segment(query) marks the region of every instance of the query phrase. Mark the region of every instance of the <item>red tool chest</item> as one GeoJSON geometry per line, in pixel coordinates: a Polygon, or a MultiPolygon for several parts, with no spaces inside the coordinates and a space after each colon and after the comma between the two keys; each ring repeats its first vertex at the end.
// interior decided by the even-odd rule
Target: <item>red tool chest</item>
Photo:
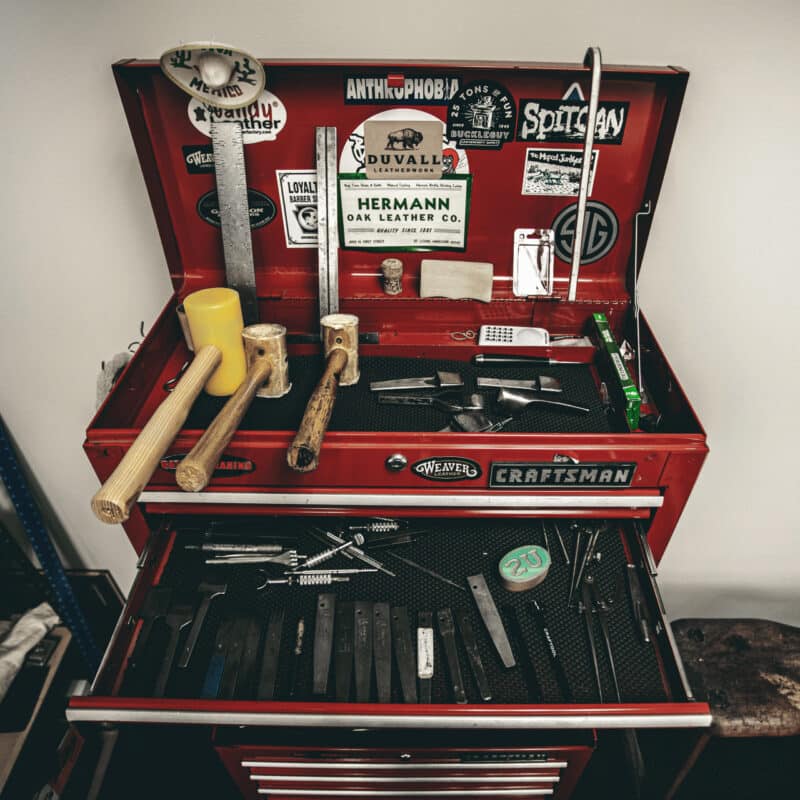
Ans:
{"type": "MultiPolygon", "coordinates": [[[[259,316],[288,328],[291,392],[278,400],[256,399],[228,447],[207,490],[187,494],[176,486],[174,469],[225,402],[203,394],[124,525],[141,558],[139,574],[89,696],[72,699],[68,714],[73,723],[209,725],[218,751],[244,796],[506,796],[569,795],[594,745],[595,730],[708,726],[709,707],[693,700],[656,586],[656,570],[707,453],[705,433],[636,303],[636,281],[689,74],[673,67],[603,67],[581,264],[570,300],[571,249],[591,71],[578,65],[483,63],[266,62],[266,91],[242,116],[259,316]],[[310,644],[300,668],[299,690],[289,699],[286,681],[297,616],[312,630],[318,591],[335,592],[339,601],[381,601],[417,612],[449,606],[474,609],[471,596],[392,560],[395,577],[372,573],[332,587],[273,586],[257,591],[246,569],[228,570],[225,601],[212,605],[190,669],[170,676],[163,697],[153,697],[153,681],[167,636],[157,623],[136,671],[129,668],[142,627],[141,610],[154,586],[167,586],[188,605],[210,570],[194,545],[225,529],[251,542],[271,534],[296,536],[306,552],[316,552],[304,532],[377,517],[425,531],[405,554],[466,587],[465,577],[483,572],[498,605],[521,609],[531,597],[541,598],[572,688],[572,702],[565,702],[531,622],[522,618],[542,692],[534,701],[519,671],[502,667],[476,614],[474,622],[494,699],[483,703],[468,681],[466,705],[452,702],[445,662],[437,663],[431,705],[402,703],[395,672],[391,703],[341,701],[309,694],[310,644]],[[443,152],[454,181],[468,183],[463,247],[429,252],[417,247],[341,247],[360,233],[345,217],[353,206],[339,195],[338,310],[359,316],[361,380],[340,389],[316,471],[301,474],[288,468],[285,455],[321,368],[317,250],[296,221],[315,190],[315,127],[335,127],[339,175],[364,172],[364,122],[379,120],[444,122],[443,152]],[[485,374],[523,380],[539,373],[561,379],[565,397],[588,407],[581,417],[538,407],[493,432],[441,431],[447,420],[435,407],[379,406],[368,382],[432,374],[439,369],[458,371],[470,387],[485,374]],[[217,627],[227,615],[265,622],[276,605],[286,610],[275,700],[259,701],[243,679],[227,698],[202,696],[217,627]],[[573,540],[593,526],[603,527],[593,580],[613,602],[608,619],[622,702],[614,702],[607,658],[601,651],[602,698],[594,681],[584,618],[567,603],[573,540]],[[618,405],[603,401],[606,378],[598,347],[585,346],[595,312],[604,314],[617,341],[628,340],[637,352],[626,366],[645,390],[640,426],[630,431],[618,405]],[[421,261],[432,258],[493,264],[491,302],[419,296],[421,261]],[[548,296],[516,296],[512,271],[515,229],[552,229],[555,233],[552,291],[548,296]],[[542,542],[550,532],[551,573],[534,592],[508,593],[498,580],[497,561],[515,546],[542,542]],[[543,326],[552,338],[546,346],[478,345],[481,326],[543,326]],[[629,563],[639,576],[652,628],[651,642],[643,642],[622,587],[629,563]],[[580,362],[498,369],[471,363],[475,353],[513,353],[580,362]],[[387,256],[403,260],[402,293],[384,294],[380,266],[387,256]],[[564,553],[555,543],[555,524],[567,539],[564,553]]],[[[187,293],[225,283],[223,248],[214,209],[215,175],[205,108],[168,81],[155,62],[125,61],[113,68],[162,239],[175,292],[89,427],[84,447],[100,480],[107,479],[190,357],[176,312],[187,293]]]]}

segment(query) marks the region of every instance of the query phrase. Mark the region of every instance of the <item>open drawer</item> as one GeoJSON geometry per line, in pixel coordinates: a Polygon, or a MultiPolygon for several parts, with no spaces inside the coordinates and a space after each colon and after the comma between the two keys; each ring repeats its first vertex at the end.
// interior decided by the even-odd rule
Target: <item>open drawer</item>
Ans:
{"type": "MultiPolygon", "coordinates": [[[[446,584],[369,544],[362,546],[395,574],[363,573],[329,587],[270,585],[258,590],[266,575],[280,577],[285,567],[256,565],[205,565],[210,554],[195,548],[204,541],[280,541],[309,556],[326,548],[313,537],[313,528],[339,529],[366,519],[353,517],[228,516],[163,517],[140,563],[140,573],[89,696],[72,699],[67,715],[71,721],[358,729],[574,729],[700,727],[710,724],[709,706],[694,701],[673,642],[655,580],[655,566],[638,519],[546,520],[552,565],[545,581],[529,592],[509,592],[501,585],[497,562],[515,546],[544,543],[543,519],[519,517],[447,518],[406,518],[408,530],[418,531],[414,541],[390,550],[449,578],[455,585],[446,584]],[[407,609],[413,632],[420,611],[465,610],[471,622],[492,695],[491,702],[480,701],[460,640],[458,654],[468,702],[456,704],[441,638],[435,638],[435,664],[430,704],[403,703],[396,659],[392,659],[391,703],[378,703],[373,678],[369,702],[356,702],[351,685],[347,702],[336,702],[334,665],[325,695],[312,695],[312,666],[318,593],[334,592],[337,604],[354,601],[382,602],[407,609]],[[227,584],[226,594],[213,600],[187,668],[171,668],[162,697],[153,696],[170,637],[163,616],[155,620],[145,644],[134,650],[143,628],[141,614],[154,587],[171,588],[170,607],[181,605],[196,613],[199,603],[198,586],[203,582],[227,584]],[[600,598],[608,603],[607,623],[621,701],[617,703],[611,670],[596,614],[580,614],[580,590],[572,608],[567,603],[572,573],[556,536],[556,524],[572,560],[577,536],[584,540],[600,527],[595,557],[588,568],[600,598]],[[508,629],[508,613],[518,618],[522,641],[512,640],[519,666],[504,668],[491,641],[464,579],[482,572],[508,629]],[[265,633],[271,611],[285,610],[273,700],[258,700],[265,633]],[[532,598],[541,603],[572,697],[564,697],[563,682],[557,681],[545,642],[527,607],[532,598]],[[626,588],[626,564],[633,564],[642,588],[644,610],[650,620],[651,642],[644,642],[626,588]],[[598,690],[587,633],[587,617],[592,620],[602,695],[598,690]],[[538,697],[520,663],[521,650],[528,654],[542,692],[538,697]],[[298,619],[306,622],[303,655],[293,657],[298,619]]],[[[339,554],[322,566],[338,569],[364,566],[339,554]]],[[[189,631],[186,627],[178,639],[179,654],[189,631]]]]}

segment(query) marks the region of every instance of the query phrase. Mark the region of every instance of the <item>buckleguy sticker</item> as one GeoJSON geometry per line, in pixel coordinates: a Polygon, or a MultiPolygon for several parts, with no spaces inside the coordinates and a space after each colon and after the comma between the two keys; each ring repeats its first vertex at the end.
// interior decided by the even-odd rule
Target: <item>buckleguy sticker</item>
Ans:
{"type": "Polygon", "coordinates": [[[214,158],[212,145],[207,145],[186,145],[182,146],[183,157],[187,170],[190,174],[205,174],[214,172],[214,158]]]}
{"type": "Polygon", "coordinates": [[[287,248],[316,248],[318,243],[317,218],[317,175],[315,169],[307,170],[276,170],[280,192],[280,197],[286,244],[287,248]]]}
{"type": "MultiPolygon", "coordinates": [[[[544,99],[521,99],[517,135],[519,141],[567,143],[581,142],[585,139],[588,102],[582,100],[544,99]]],[[[595,129],[595,144],[622,144],[628,113],[629,101],[605,101],[598,104],[595,129]]]]}
{"type": "Polygon", "coordinates": [[[346,104],[393,105],[404,103],[416,105],[446,105],[460,87],[460,78],[445,75],[427,74],[404,77],[396,83],[391,81],[386,74],[376,75],[355,74],[344,76],[344,100],[346,104]]]}
{"type": "MultiPolygon", "coordinates": [[[[247,188],[250,223],[250,229],[256,229],[262,227],[270,222],[275,218],[277,210],[274,202],[268,195],[253,189],[247,188]]],[[[221,227],[221,224],[217,191],[213,190],[200,197],[197,204],[197,213],[204,221],[217,227],[221,227]]]]}
{"type": "MultiPolygon", "coordinates": [[[[373,115],[356,127],[347,139],[343,142],[339,162],[339,172],[349,174],[365,174],[365,123],[375,121],[394,121],[409,124],[419,121],[429,121],[442,122],[440,118],[428,112],[410,108],[392,108],[373,115]]],[[[460,148],[443,133],[442,142],[442,175],[469,175],[469,165],[466,152],[460,148]]]]}
{"type": "MultiPolygon", "coordinates": [[[[523,176],[522,195],[578,196],[580,187],[580,180],[583,158],[583,153],[581,149],[527,148],[523,176]]],[[[590,169],[588,195],[592,193],[599,151],[593,150],[590,169]]]]}
{"type": "Polygon", "coordinates": [[[188,105],[188,115],[193,127],[210,138],[212,121],[235,121],[240,123],[243,131],[243,141],[245,145],[266,141],[274,141],[285,126],[287,117],[286,108],[277,96],[265,89],[254,102],[244,108],[234,109],[216,108],[192,97],[188,105]]]}
{"type": "Polygon", "coordinates": [[[498,83],[491,81],[477,81],[467,85],[454,96],[448,107],[447,134],[460,147],[468,149],[500,149],[504,143],[513,139],[516,119],[516,105],[514,99],[508,90],[498,83]]]}
{"type": "MultiPolygon", "coordinates": [[[[606,205],[595,201],[587,201],[584,228],[584,239],[580,263],[583,265],[595,262],[607,255],[616,243],[619,230],[618,220],[612,209],[606,205]]],[[[554,231],[555,241],[555,254],[561,260],[569,264],[572,259],[578,203],[573,203],[558,214],[551,225],[554,231]]]]}

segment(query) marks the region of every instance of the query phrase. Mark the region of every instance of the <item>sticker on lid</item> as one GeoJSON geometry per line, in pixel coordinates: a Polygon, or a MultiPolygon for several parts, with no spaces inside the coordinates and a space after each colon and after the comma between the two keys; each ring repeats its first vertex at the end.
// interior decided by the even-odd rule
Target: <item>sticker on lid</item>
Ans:
{"type": "MultiPolygon", "coordinates": [[[[249,187],[247,191],[250,220],[250,228],[254,229],[262,227],[272,221],[276,215],[276,206],[273,200],[265,194],[249,187]]],[[[221,227],[219,204],[217,191],[213,190],[200,197],[197,204],[197,213],[204,221],[217,227],[221,227]]]]}
{"type": "Polygon", "coordinates": [[[354,74],[344,76],[344,104],[383,105],[394,105],[398,103],[405,103],[417,105],[446,105],[460,87],[460,78],[451,76],[435,74],[429,74],[408,76],[400,75],[395,76],[354,74]]]}
{"type": "MultiPolygon", "coordinates": [[[[339,172],[345,174],[364,174],[366,170],[365,155],[365,127],[367,123],[375,121],[391,121],[403,123],[396,128],[411,126],[415,123],[426,121],[442,123],[440,119],[431,113],[411,108],[393,108],[373,115],[356,127],[343,144],[339,162],[339,172]]],[[[444,176],[469,174],[469,165],[466,151],[457,147],[443,132],[442,137],[442,172],[444,176]]]]}
{"type": "Polygon", "coordinates": [[[466,86],[453,97],[448,107],[447,134],[458,146],[469,149],[499,149],[514,137],[516,114],[516,104],[510,92],[500,84],[493,81],[476,81],[466,86]]]}
{"type": "MultiPolygon", "coordinates": [[[[619,230],[618,218],[610,207],[597,201],[587,201],[584,225],[584,239],[580,262],[582,265],[594,263],[607,255],[617,242],[619,230]]],[[[556,217],[551,226],[555,236],[555,254],[560,260],[571,264],[574,242],[578,203],[573,203],[561,211],[556,217]]]]}
{"type": "MultiPolygon", "coordinates": [[[[517,137],[519,141],[551,142],[558,143],[579,143],[585,140],[587,118],[589,103],[583,100],[545,99],[520,99],[517,137]]],[[[626,101],[603,101],[598,104],[595,131],[595,144],[622,144],[630,103],[626,101]]]]}
{"type": "Polygon", "coordinates": [[[243,132],[243,141],[245,145],[268,141],[274,141],[285,126],[287,118],[286,108],[279,98],[265,89],[255,101],[243,108],[231,109],[218,108],[193,97],[188,104],[188,116],[193,126],[207,137],[211,138],[211,122],[216,121],[224,121],[239,122],[243,132]]]}
{"type": "Polygon", "coordinates": [[[443,173],[443,125],[441,121],[379,121],[371,120],[364,123],[365,170],[367,178],[380,180],[401,178],[414,179],[440,179],[443,173]]]}
{"type": "Polygon", "coordinates": [[[275,170],[278,180],[286,244],[287,248],[315,248],[318,244],[317,217],[317,174],[314,169],[307,170],[275,170]]]}
{"type": "Polygon", "coordinates": [[[214,162],[213,145],[182,145],[183,159],[189,174],[205,174],[214,172],[214,162]]]}
{"type": "MultiPolygon", "coordinates": [[[[579,192],[583,153],[580,149],[527,148],[524,166],[522,195],[546,196],[577,196],[579,192]]],[[[599,151],[593,150],[590,172],[588,194],[592,193],[599,151]]]]}

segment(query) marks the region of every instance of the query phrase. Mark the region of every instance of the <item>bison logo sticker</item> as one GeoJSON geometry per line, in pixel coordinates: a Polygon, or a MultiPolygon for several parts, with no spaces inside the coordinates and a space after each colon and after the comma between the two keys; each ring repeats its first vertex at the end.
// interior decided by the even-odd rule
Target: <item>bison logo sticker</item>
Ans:
{"type": "Polygon", "coordinates": [[[365,172],[369,179],[440,179],[443,174],[443,125],[441,121],[402,121],[369,121],[364,124],[365,172]]]}

